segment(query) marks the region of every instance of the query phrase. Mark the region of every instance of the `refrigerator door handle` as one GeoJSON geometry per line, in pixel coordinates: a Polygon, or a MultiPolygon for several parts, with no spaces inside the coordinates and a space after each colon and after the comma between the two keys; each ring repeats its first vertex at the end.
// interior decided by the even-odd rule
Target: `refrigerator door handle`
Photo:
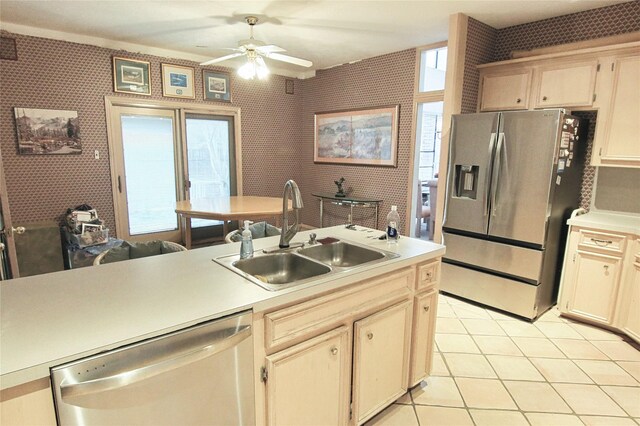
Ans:
{"type": "Polygon", "coordinates": [[[501,132],[498,137],[497,147],[496,151],[495,164],[492,178],[491,187],[491,204],[492,216],[495,216],[497,212],[497,190],[501,167],[502,148],[504,144],[505,134],[501,132]]]}
{"type": "MultiPolygon", "coordinates": [[[[491,176],[490,175],[489,170],[487,170],[485,181],[485,191],[483,199],[484,207],[484,216],[489,216],[489,200],[490,194],[489,190],[490,180],[491,176]]],[[[489,153],[489,158],[493,157],[493,152],[496,140],[497,133],[491,133],[488,151],[489,153]]]]}

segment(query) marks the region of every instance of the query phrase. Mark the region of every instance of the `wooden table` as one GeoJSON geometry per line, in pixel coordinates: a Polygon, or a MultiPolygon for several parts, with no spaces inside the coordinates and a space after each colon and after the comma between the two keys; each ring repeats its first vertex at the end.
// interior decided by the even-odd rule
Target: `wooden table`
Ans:
{"type": "MultiPolygon", "coordinates": [[[[243,196],[228,196],[221,197],[192,200],[177,201],[175,212],[180,215],[183,221],[184,241],[186,248],[190,249],[192,244],[191,233],[191,219],[196,218],[223,221],[223,237],[228,233],[227,222],[234,220],[249,220],[272,217],[276,217],[276,226],[279,226],[279,219],[282,212],[282,197],[277,197],[243,196]]],[[[291,201],[289,201],[289,210],[292,210],[291,201]]]]}

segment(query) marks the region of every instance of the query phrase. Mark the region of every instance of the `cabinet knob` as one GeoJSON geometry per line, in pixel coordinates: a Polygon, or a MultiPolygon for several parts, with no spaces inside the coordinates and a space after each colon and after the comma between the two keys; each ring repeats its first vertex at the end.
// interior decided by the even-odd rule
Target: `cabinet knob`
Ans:
{"type": "Polygon", "coordinates": [[[337,355],[338,351],[338,348],[334,346],[334,347],[331,348],[331,354],[333,355],[337,355]]]}
{"type": "Polygon", "coordinates": [[[517,98],[516,103],[521,103],[521,98],[517,98]]]}
{"type": "Polygon", "coordinates": [[[428,312],[430,309],[430,307],[428,306],[424,306],[423,308],[424,312],[428,312]]]}
{"type": "Polygon", "coordinates": [[[542,100],[545,101],[547,100],[547,96],[543,96],[542,100]]]}
{"type": "Polygon", "coordinates": [[[368,332],[367,334],[367,338],[370,340],[374,339],[372,338],[374,337],[372,332],[368,332]]]}
{"type": "Polygon", "coordinates": [[[608,273],[609,265],[603,265],[605,272],[606,273],[608,273]]]}

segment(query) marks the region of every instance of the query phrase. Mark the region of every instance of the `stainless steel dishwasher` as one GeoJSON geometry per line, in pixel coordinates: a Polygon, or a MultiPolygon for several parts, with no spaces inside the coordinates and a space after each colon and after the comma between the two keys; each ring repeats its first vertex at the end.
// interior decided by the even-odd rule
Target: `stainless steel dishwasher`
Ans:
{"type": "Polygon", "coordinates": [[[51,369],[58,425],[248,425],[255,424],[253,376],[253,349],[250,311],[201,324],[182,330],[59,366],[51,369]]]}

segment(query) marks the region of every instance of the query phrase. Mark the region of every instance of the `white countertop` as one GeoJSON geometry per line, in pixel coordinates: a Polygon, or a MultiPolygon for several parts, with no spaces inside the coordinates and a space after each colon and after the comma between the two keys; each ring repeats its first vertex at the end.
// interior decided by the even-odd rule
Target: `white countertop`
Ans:
{"type": "Polygon", "coordinates": [[[570,219],[566,222],[570,225],[582,227],[586,227],[617,232],[640,235],[640,215],[627,214],[609,211],[600,211],[596,210],[570,219]]]}
{"type": "MultiPolygon", "coordinates": [[[[407,237],[401,238],[397,246],[389,248],[386,242],[375,239],[384,232],[357,226],[355,231],[338,226],[297,233],[292,242],[307,241],[309,232],[316,232],[319,238],[331,236],[399,253],[400,257],[316,280],[299,286],[274,292],[263,289],[213,261],[215,257],[239,252],[240,243],[220,245],[175,253],[0,282],[0,388],[4,389],[48,376],[50,367],[141,340],[184,328],[205,321],[248,309],[258,312],[344,286],[416,262],[444,255],[444,246],[407,237]]],[[[254,240],[255,250],[278,245],[279,236],[254,240]]]]}

